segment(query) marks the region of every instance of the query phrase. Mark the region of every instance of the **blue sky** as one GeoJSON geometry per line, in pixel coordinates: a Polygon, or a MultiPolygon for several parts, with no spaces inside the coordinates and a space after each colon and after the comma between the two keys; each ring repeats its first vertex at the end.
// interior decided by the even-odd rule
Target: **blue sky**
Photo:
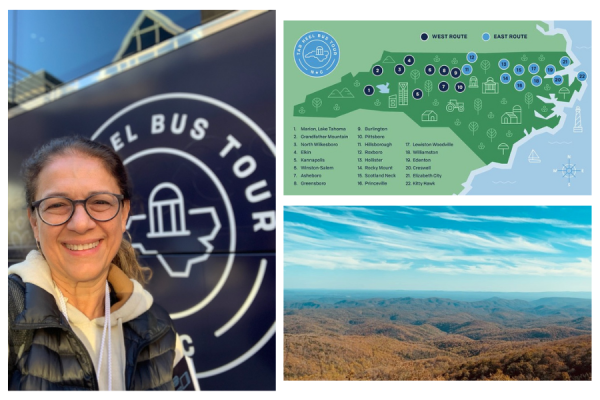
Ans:
{"type": "Polygon", "coordinates": [[[518,292],[563,291],[591,291],[591,207],[487,207],[479,206],[441,207],[284,207],[284,289],[346,289],[479,291],[518,292]]]}
{"type": "MultiPolygon", "coordinates": [[[[8,59],[33,72],[43,69],[65,83],[110,64],[117,53],[124,38],[141,11],[136,10],[22,10],[8,10],[8,59]],[[14,47],[16,38],[16,53],[14,47]]],[[[200,11],[173,10],[171,11],[159,10],[185,30],[200,24],[200,11]]]]}

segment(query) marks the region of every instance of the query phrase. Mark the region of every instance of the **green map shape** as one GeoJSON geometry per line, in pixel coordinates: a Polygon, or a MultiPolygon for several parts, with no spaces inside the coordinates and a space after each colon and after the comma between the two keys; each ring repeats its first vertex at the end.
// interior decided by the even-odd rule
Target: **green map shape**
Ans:
{"type": "Polygon", "coordinates": [[[395,64],[404,64],[405,53],[392,53],[385,51],[379,60],[372,65],[382,66],[383,73],[377,77],[370,71],[344,75],[340,82],[306,96],[306,101],[294,106],[294,115],[300,117],[336,117],[360,109],[404,113],[421,127],[449,127],[486,165],[492,162],[507,163],[512,145],[534,130],[546,127],[553,128],[559,124],[560,118],[553,114],[554,105],[543,100],[550,101],[553,96],[560,101],[569,102],[572,96],[581,89],[581,82],[575,79],[569,86],[566,76],[561,85],[555,85],[551,76],[546,76],[545,72],[534,74],[542,78],[542,84],[536,87],[531,84],[532,74],[526,71],[520,77],[513,72],[513,66],[521,65],[526,69],[533,61],[543,70],[547,64],[554,64],[559,75],[564,68],[559,67],[561,58],[568,55],[564,52],[490,53],[480,53],[476,62],[471,64],[466,61],[466,53],[410,53],[415,59],[413,66],[405,66],[405,72],[401,75],[394,73],[395,64]],[[439,67],[446,64],[450,68],[459,68],[469,63],[474,71],[469,75],[462,74],[457,79],[439,74],[439,67]],[[507,59],[511,66],[505,71],[499,68],[500,59],[507,59]],[[501,73],[511,74],[511,81],[507,84],[500,83],[501,73]],[[419,100],[413,99],[412,92],[418,88],[423,92],[423,98],[419,100]],[[523,91],[515,90],[514,83],[521,79],[526,85],[523,91]],[[368,96],[362,91],[366,85],[373,85],[374,95],[368,96]],[[433,65],[437,71],[430,76],[424,72],[426,65],[433,65]],[[464,92],[460,93],[455,90],[456,82],[462,82],[465,86],[464,92]],[[441,92],[437,85],[443,81],[450,87],[446,92],[441,92]],[[388,86],[389,93],[380,93],[378,85],[388,86]],[[383,62],[390,57],[401,62],[383,62]],[[402,96],[407,105],[400,105],[402,96]]]}

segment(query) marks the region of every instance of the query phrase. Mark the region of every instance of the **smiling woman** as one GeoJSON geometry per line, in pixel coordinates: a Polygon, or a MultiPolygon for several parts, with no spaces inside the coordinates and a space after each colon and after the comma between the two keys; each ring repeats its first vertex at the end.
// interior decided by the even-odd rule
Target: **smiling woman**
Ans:
{"type": "Polygon", "coordinates": [[[167,312],[153,302],[152,296],[142,288],[151,271],[139,265],[131,244],[123,238],[130,207],[130,192],[127,172],[118,155],[108,146],[80,137],[66,137],[53,140],[40,148],[24,162],[22,171],[28,215],[38,249],[30,252],[25,261],[9,268],[9,389],[16,390],[169,390],[173,390],[173,368],[184,358],[181,344],[167,312]]]}

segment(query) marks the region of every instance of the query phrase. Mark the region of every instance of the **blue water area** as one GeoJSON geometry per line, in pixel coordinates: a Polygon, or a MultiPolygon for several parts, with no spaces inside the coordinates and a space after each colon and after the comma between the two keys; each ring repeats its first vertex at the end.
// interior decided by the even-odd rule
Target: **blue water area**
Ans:
{"type": "Polygon", "coordinates": [[[472,188],[468,194],[477,195],[501,194],[514,195],[561,195],[565,194],[578,195],[591,195],[591,139],[592,125],[591,90],[592,82],[591,21],[579,21],[565,22],[559,21],[554,23],[554,28],[566,30],[572,41],[572,51],[580,63],[576,71],[586,71],[588,85],[583,100],[577,101],[573,107],[565,109],[566,116],[563,128],[554,135],[546,133],[534,137],[518,148],[512,169],[500,169],[496,168],[478,175],[473,179],[472,188]],[[581,120],[582,132],[574,133],[576,106],[581,108],[581,120]],[[534,149],[539,157],[539,163],[529,163],[529,156],[534,149]],[[560,172],[570,166],[574,174],[560,172]],[[568,186],[569,175],[571,182],[568,186]]]}

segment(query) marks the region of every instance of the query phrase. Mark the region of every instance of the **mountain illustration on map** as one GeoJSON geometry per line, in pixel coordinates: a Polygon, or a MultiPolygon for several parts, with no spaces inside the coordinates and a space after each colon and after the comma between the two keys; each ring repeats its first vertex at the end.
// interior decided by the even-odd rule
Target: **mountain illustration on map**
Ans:
{"type": "Polygon", "coordinates": [[[354,98],[354,96],[351,91],[347,88],[343,88],[342,90],[335,89],[329,94],[328,98],[354,98]]]}
{"type": "Polygon", "coordinates": [[[339,82],[307,95],[305,102],[294,105],[294,116],[303,117],[335,118],[360,109],[387,112],[404,113],[421,127],[448,127],[485,163],[507,163],[514,144],[528,135],[545,128],[551,129],[559,125],[563,108],[571,106],[581,90],[583,82],[577,79],[577,73],[571,65],[572,61],[566,52],[550,52],[478,53],[475,62],[467,62],[466,53],[409,53],[414,59],[412,66],[399,61],[395,68],[389,64],[389,60],[405,60],[406,53],[384,51],[379,60],[374,60],[372,68],[386,64],[382,73],[377,75],[371,71],[344,74],[339,82]],[[459,65],[456,60],[466,60],[459,65]],[[389,91],[380,89],[388,87],[389,91]]]}

